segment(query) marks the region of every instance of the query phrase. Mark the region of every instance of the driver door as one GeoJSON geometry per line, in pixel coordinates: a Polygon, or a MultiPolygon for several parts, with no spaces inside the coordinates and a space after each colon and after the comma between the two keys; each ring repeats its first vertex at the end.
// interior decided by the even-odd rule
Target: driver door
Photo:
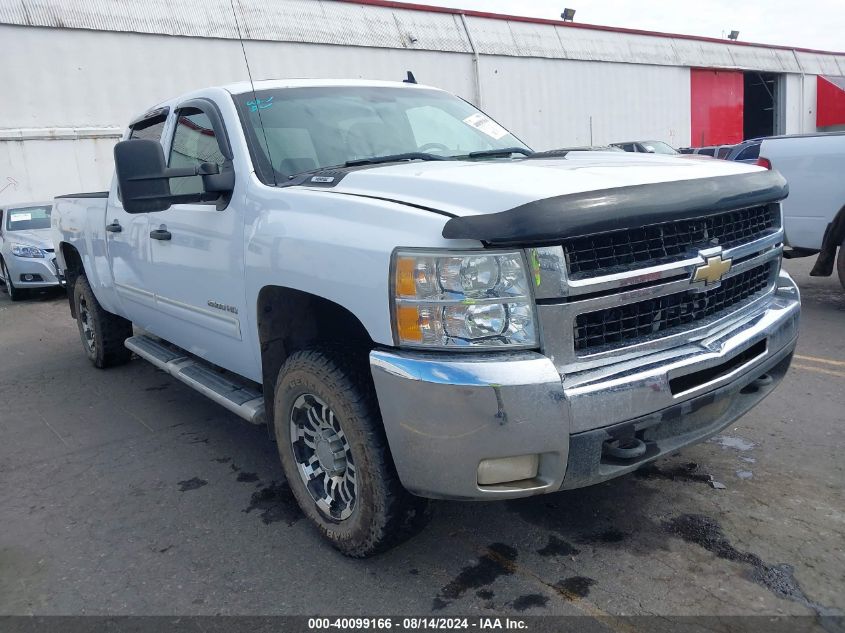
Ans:
{"type": "MultiPolygon", "coordinates": [[[[175,204],[165,211],[149,213],[148,242],[150,255],[144,277],[155,296],[157,314],[149,329],[155,334],[217,365],[244,375],[249,375],[253,358],[244,341],[241,320],[247,314],[244,289],[243,216],[233,197],[227,206],[220,208],[214,203],[175,204]]],[[[221,166],[233,158],[221,115],[215,104],[205,99],[194,99],[175,108],[164,145],[169,167],[187,167],[209,162],[221,166]]],[[[175,195],[202,191],[202,179],[198,176],[170,179],[171,192],[175,195]]]]}

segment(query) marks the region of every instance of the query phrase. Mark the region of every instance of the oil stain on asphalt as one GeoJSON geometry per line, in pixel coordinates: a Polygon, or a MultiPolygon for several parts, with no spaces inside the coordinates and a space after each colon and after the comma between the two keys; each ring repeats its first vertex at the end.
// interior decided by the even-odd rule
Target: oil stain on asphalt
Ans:
{"type": "Polygon", "coordinates": [[[574,556],[580,553],[580,551],[567,542],[552,534],[549,537],[547,545],[542,548],[537,550],[537,553],[544,557],[559,556],[574,556]]]}
{"type": "Polygon", "coordinates": [[[286,483],[274,482],[254,492],[251,497],[250,505],[242,511],[248,514],[254,511],[258,511],[262,522],[267,525],[278,522],[285,522],[289,527],[302,518],[302,514],[290,489],[286,483]]]}
{"type": "Polygon", "coordinates": [[[591,578],[582,576],[573,576],[560,580],[554,587],[561,595],[570,600],[584,598],[588,596],[592,586],[596,584],[595,580],[591,578]]]}
{"type": "Polygon", "coordinates": [[[783,563],[775,564],[767,563],[755,554],[737,549],[730,543],[718,522],[708,516],[693,514],[684,514],[663,523],[664,530],[679,537],[685,541],[696,544],[720,558],[744,564],[750,566],[750,579],[769,590],[777,596],[797,602],[813,610],[820,616],[829,616],[840,615],[838,611],[811,601],[804,593],[794,576],[793,566],[783,563]]]}
{"type": "Polygon", "coordinates": [[[178,482],[179,490],[182,492],[193,490],[200,488],[208,484],[208,481],[196,477],[190,479],[178,482]]]}
{"type": "Polygon", "coordinates": [[[434,600],[431,607],[435,610],[440,610],[449,605],[452,601],[460,598],[468,591],[489,586],[499,577],[514,574],[514,563],[517,557],[517,551],[510,546],[500,543],[492,543],[487,549],[485,553],[480,556],[475,564],[463,568],[456,577],[442,588],[438,596],[434,600]]]}
{"type": "Polygon", "coordinates": [[[526,611],[527,609],[535,607],[544,608],[549,598],[540,594],[528,594],[519,597],[513,602],[512,606],[515,611],[520,612],[526,611]]]}

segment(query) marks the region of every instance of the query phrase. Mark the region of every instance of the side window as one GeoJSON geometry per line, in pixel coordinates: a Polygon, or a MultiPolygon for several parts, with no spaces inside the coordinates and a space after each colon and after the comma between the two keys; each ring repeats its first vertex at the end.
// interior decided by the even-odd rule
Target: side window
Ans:
{"type": "Polygon", "coordinates": [[[747,147],[740,152],[736,158],[736,160],[746,160],[757,159],[759,156],[760,146],[759,144],[755,144],[747,147]]]}
{"type": "MultiPolygon", "coordinates": [[[[174,168],[195,166],[207,162],[216,164],[222,167],[225,160],[221,151],[210,120],[206,114],[194,108],[186,108],[179,111],[167,165],[174,168]]],[[[202,192],[202,181],[200,176],[170,179],[171,193],[176,195],[202,192]]]]}

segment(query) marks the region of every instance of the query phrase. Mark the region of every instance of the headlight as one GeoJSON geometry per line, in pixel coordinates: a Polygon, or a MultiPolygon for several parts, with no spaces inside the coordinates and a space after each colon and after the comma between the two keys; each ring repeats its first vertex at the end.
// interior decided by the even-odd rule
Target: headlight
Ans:
{"type": "Polygon", "coordinates": [[[533,347],[537,345],[535,317],[525,261],[520,251],[507,252],[485,251],[464,252],[398,251],[394,253],[393,270],[394,331],[398,345],[417,347],[463,347],[476,349],[510,347],[533,347]]]}
{"type": "Polygon", "coordinates": [[[45,258],[45,252],[39,247],[20,244],[12,244],[12,253],[18,257],[35,258],[45,258]]]}

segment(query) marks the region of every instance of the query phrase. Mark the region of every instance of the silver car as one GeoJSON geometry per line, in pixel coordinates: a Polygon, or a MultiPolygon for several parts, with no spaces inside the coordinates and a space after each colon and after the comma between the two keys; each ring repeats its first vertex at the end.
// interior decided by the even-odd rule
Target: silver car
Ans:
{"type": "Polygon", "coordinates": [[[18,203],[0,207],[0,280],[4,285],[11,300],[16,301],[22,298],[24,292],[28,289],[56,286],[60,284],[50,232],[52,202],[43,203],[18,203]]]}

